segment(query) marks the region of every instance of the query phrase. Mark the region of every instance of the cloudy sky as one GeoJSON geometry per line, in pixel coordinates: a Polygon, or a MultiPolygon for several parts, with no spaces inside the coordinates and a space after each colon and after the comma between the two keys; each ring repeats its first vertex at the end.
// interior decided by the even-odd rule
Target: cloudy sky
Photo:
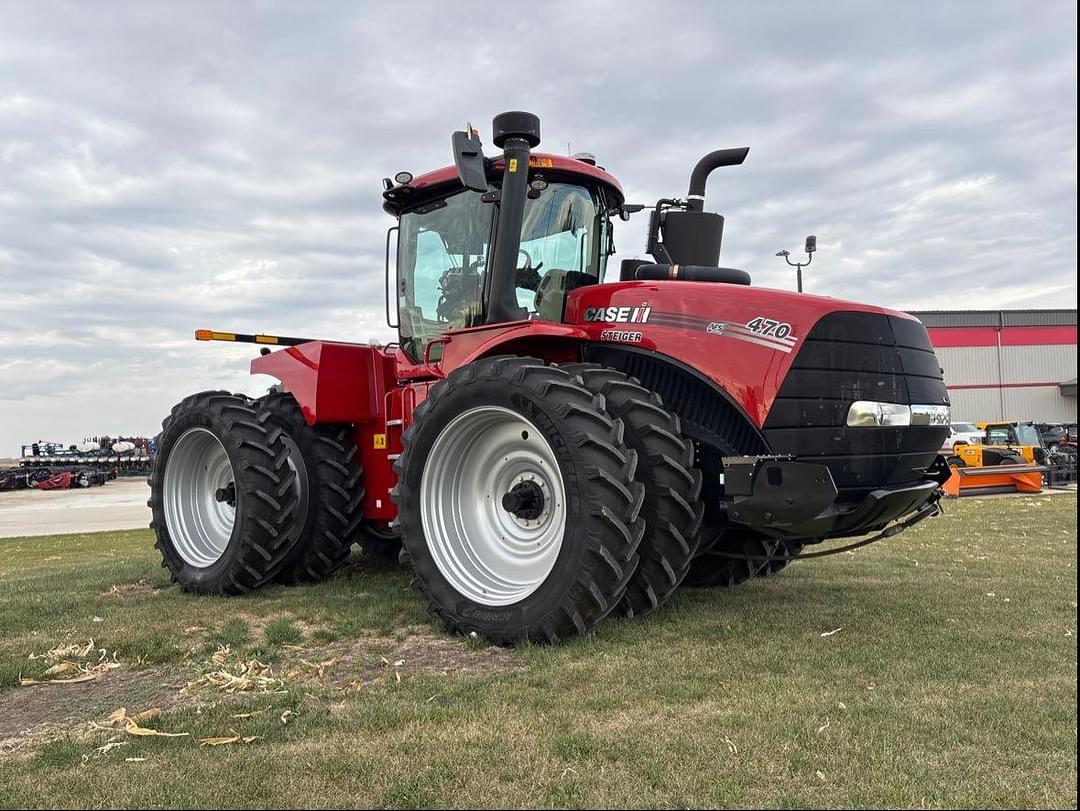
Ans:
{"type": "MultiPolygon", "coordinates": [[[[527,2],[513,15],[494,3],[0,2],[0,457],[37,438],[74,442],[91,433],[154,433],[173,401],[208,387],[259,392],[262,382],[246,375],[252,348],[192,342],[195,327],[366,340],[390,337],[383,323],[381,178],[406,168],[417,173],[449,162],[449,134],[470,118],[488,138],[491,115],[508,108],[538,112],[548,151],[590,151],[622,181],[632,202],[684,193],[690,167],[702,153],[718,147],[751,145],[748,163],[713,175],[706,208],[726,213],[725,264],[750,269],[757,284],[793,288],[794,277],[773,254],[817,233],[819,252],[807,276],[808,290],[900,308],[1067,306],[1076,300],[1076,5],[1072,2],[789,3],[527,2]]],[[[643,218],[616,231],[621,256],[643,249],[643,218]]]]}

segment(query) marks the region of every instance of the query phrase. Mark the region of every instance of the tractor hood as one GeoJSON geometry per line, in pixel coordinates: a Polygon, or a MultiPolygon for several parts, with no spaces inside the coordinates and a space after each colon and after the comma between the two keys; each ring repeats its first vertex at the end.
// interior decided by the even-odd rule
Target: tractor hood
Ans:
{"type": "Polygon", "coordinates": [[[948,404],[940,369],[924,326],[910,315],[884,308],[818,296],[731,284],[670,281],[652,282],[634,281],[583,287],[568,294],[564,323],[582,327],[593,341],[664,354],[701,374],[726,390],[758,427],[764,427],[780,390],[801,353],[816,367],[829,370],[834,379],[816,381],[817,390],[806,394],[850,402],[865,400],[903,403],[948,404]]]}

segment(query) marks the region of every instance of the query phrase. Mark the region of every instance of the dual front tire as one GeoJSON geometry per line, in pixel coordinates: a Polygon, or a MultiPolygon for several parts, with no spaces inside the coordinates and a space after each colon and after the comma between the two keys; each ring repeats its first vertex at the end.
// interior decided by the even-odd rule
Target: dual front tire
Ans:
{"type": "Polygon", "coordinates": [[[696,588],[709,588],[714,587],[729,588],[741,585],[755,578],[767,577],[783,570],[798,555],[803,551],[804,543],[798,540],[778,540],[747,529],[727,527],[707,530],[711,540],[693,561],[685,581],[685,585],[696,588]]]}
{"type": "Polygon", "coordinates": [[[500,645],[532,640],[552,641],[589,631],[617,606],[638,566],[638,549],[646,529],[640,514],[646,493],[634,475],[641,460],[625,443],[625,423],[608,415],[602,395],[592,393],[567,371],[530,358],[514,356],[483,359],[454,371],[433,387],[403,437],[404,451],[394,466],[398,479],[393,495],[398,507],[398,528],[415,576],[414,587],[426,596],[429,607],[452,631],[478,633],[500,645]]]}
{"type": "Polygon", "coordinates": [[[683,436],[678,418],[665,409],[659,397],[622,372],[593,364],[545,365],[541,360],[516,356],[485,359],[455,371],[432,389],[403,438],[404,452],[396,464],[399,531],[416,577],[414,586],[427,596],[430,612],[440,615],[451,630],[479,633],[500,644],[535,639],[550,641],[589,630],[610,613],[635,618],[656,609],[684,579],[695,551],[701,518],[701,474],[694,466],[693,445],[683,436]]]}

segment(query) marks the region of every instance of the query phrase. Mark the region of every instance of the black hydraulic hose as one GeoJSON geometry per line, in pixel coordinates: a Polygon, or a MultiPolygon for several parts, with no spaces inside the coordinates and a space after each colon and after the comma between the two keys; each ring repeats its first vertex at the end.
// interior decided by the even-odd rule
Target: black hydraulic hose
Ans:
{"type": "Polygon", "coordinates": [[[743,163],[749,152],[749,147],[716,150],[709,153],[699,160],[692,172],[688,194],[688,210],[699,211],[703,210],[707,178],[714,169],[724,166],[737,165],[743,163]]]}
{"type": "Polygon", "coordinates": [[[877,542],[890,538],[925,519],[943,513],[937,499],[924,505],[912,518],[890,526],[869,538],[837,547],[815,552],[766,557],[729,552],[718,550],[711,550],[705,554],[728,558],[755,561],[777,561],[809,559],[844,553],[877,542]]]}

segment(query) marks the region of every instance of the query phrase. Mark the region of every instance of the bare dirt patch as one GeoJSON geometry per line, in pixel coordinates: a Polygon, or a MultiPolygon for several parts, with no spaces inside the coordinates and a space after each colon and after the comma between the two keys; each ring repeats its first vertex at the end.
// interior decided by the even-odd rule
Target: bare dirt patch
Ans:
{"type": "Polygon", "coordinates": [[[376,637],[332,643],[306,649],[301,657],[292,657],[285,675],[333,686],[353,689],[394,681],[401,681],[415,675],[482,675],[509,671],[524,667],[521,659],[512,649],[493,647],[474,647],[462,639],[439,636],[426,628],[418,628],[402,641],[383,637],[376,637]]]}
{"type": "Polygon", "coordinates": [[[290,646],[282,651],[283,659],[258,671],[271,679],[256,679],[251,686],[231,691],[224,680],[207,679],[207,674],[242,674],[249,665],[242,654],[221,649],[208,660],[133,670],[123,665],[92,681],[67,684],[47,683],[15,687],[0,692],[0,759],[27,756],[33,745],[63,737],[92,741],[100,737],[100,725],[114,711],[123,706],[134,712],[153,707],[165,712],[191,706],[205,707],[267,694],[320,688],[335,696],[373,689],[420,675],[475,676],[523,668],[522,659],[510,649],[475,646],[465,639],[440,636],[425,627],[407,629],[405,638],[374,636],[319,645],[290,646]]]}
{"type": "Polygon", "coordinates": [[[43,684],[11,688],[0,693],[0,759],[23,754],[34,744],[62,737],[82,738],[91,736],[90,721],[99,721],[119,707],[157,707],[163,710],[170,710],[193,702],[193,698],[179,692],[186,682],[177,673],[155,668],[136,671],[120,669],[112,671],[93,681],[68,684],[43,684]]]}

